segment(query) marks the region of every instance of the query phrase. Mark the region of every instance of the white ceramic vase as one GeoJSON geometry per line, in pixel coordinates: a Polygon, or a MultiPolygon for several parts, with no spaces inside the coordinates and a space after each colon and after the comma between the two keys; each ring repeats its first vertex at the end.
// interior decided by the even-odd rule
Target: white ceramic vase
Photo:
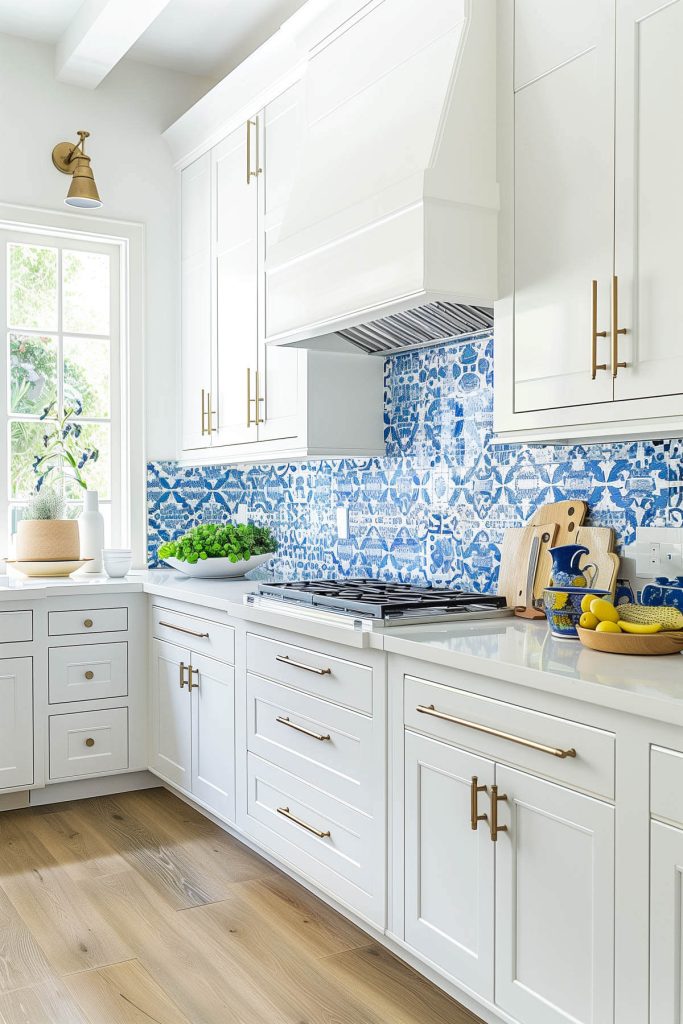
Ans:
{"type": "Polygon", "coordinates": [[[83,509],[78,521],[79,525],[81,550],[81,558],[88,558],[93,559],[85,565],[83,571],[90,573],[102,573],[102,551],[104,547],[104,519],[99,510],[98,491],[86,490],[85,495],[83,509]]]}

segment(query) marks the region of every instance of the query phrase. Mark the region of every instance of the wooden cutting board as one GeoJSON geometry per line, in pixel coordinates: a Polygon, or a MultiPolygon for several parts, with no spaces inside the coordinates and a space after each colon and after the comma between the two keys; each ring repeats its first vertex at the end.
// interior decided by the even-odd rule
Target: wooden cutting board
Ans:
{"type": "Polygon", "coordinates": [[[614,552],[616,537],[614,530],[609,527],[590,527],[582,526],[577,530],[576,542],[588,548],[590,553],[582,558],[582,563],[594,563],[598,570],[593,586],[600,589],[608,590],[614,595],[620,562],[619,558],[614,552]]]}
{"type": "Polygon", "coordinates": [[[501,562],[498,587],[498,593],[506,598],[508,606],[513,608],[527,605],[527,584],[529,576],[531,553],[534,538],[538,539],[539,557],[552,545],[552,538],[556,532],[556,524],[540,524],[516,529],[509,529],[505,531],[501,552],[501,562]]]}
{"type": "Polygon", "coordinates": [[[551,578],[552,558],[548,553],[548,547],[573,543],[577,543],[576,534],[584,522],[588,513],[588,506],[586,502],[580,501],[564,501],[547,504],[539,508],[526,525],[531,526],[557,524],[557,530],[553,545],[544,545],[540,553],[533,591],[535,603],[542,604],[543,590],[548,585],[551,578]]]}

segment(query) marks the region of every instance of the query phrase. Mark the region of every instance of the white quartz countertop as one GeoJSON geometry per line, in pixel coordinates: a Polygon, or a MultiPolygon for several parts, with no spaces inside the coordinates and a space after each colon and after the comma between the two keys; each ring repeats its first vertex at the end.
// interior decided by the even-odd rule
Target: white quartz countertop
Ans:
{"type": "Polygon", "coordinates": [[[683,656],[635,657],[603,654],[586,649],[578,641],[556,640],[550,634],[545,623],[512,618],[391,628],[363,634],[343,625],[312,622],[293,612],[268,612],[244,606],[244,595],[257,590],[257,584],[247,580],[204,580],[188,578],[173,570],[132,571],[124,580],[110,580],[103,576],[79,576],[56,580],[13,577],[9,587],[0,587],[0,602],[56,597],[144,592],[307,635],[357,647],[371,647],[453,669],[470,672],[628,712],[683,725],[683,656]]]}

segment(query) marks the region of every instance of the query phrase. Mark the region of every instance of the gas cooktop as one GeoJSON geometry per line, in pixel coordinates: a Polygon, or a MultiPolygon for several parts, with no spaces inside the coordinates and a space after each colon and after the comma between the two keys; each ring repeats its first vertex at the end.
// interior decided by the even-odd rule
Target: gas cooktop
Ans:
{"type": "Polygon", "coordinates": [[[321,579],[280,583],[259,583],[258,594],[263,599],[301,606],[302,612],[316,610],[374,621],[378,625],[388,626],[500,616],[509,614],[504,597],[371,579],[321,579]]]}

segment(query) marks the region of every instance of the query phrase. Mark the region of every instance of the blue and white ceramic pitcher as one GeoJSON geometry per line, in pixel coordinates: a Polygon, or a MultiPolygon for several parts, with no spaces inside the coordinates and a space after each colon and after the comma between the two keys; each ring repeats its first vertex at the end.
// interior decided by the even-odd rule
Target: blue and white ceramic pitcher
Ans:
{"type": "Polygon", "coordinates": [[[551,585],[557,587],[582,588],[593,587],[599,568],[593,563],[586,563],[581,567],[579,563],[583,555],[589,555],[589,549],[584,546],[576,544],[559,545],[548,550],[552,558],[552,572],[551,585]],[[586,574],[590,571],[590,575],[586,574]]]}

